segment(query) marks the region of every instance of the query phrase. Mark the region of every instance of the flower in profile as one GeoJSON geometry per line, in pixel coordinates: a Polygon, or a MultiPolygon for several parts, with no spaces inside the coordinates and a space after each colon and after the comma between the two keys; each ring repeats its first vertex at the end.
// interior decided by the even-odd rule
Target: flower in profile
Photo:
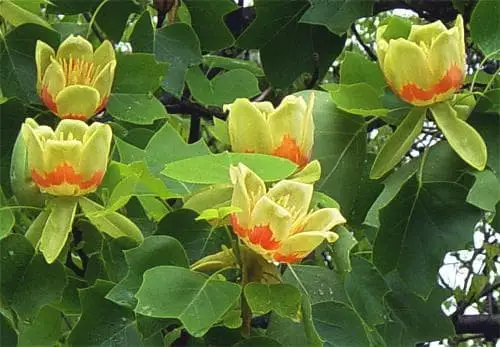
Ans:
{"type": "Polygon", "coordinates": [[[313,185],[290,180],[282,180],[267,191],[263,180],[241,162],[238,166],[230,168],[230,174],[234,187],[232,198],[232,206],[242,210],[231,215],[231,222],[234,231],[247,246],[268,260],[284,263],[291,263],[300,261],[325,240],[332,243],[338,239],[338,235],[331,230],[334,226],[347,222],[337,208],[325,208],[308,212],[313,192],[313,185]]]}
{"type": "Polygon", "coordinates": [[[229,110],[228,125],[230,141],[233,151],[247,153],[260,153],[274,155],[288,159],[303,167],[310,161],[314,138],[314,126],[313,117],[314,93],[310,93],[308,105],[302,97],[290,95],[284,98],[280,105],[275,109],[270,102],[257,102],[253,103],[247,99],[243,98],[236,99],[232,104],[223,106],[225,110],[229,110]]]}
{"type": "Polygon", "coordinates": [[[38,125],[35,120],[28,117],[22,127],[22,134],[27,147],[28,166],[32,179],[42,191],[57,196],[80,196],[95,191],[100,184],[106,171],[112,136],[112,131],[109,125],[96,122],[89,126],[82,121],[66,119],[61,121],[54,132],[50,127],[38,125]]]}
{"type": "Polygon", "coordinates": [[[115,52],[111,43],[106,40],[94,52],[91,43],[79,36],[71,35],[60,45],[56,53],[53,48],[41,41],[36,42],[37,90],[44,104],[55,114],[64,119],[77,119],[86,121],[105,107],[108,101],[113,81],[116,64],[115,52]]]}
{"type": "Polygon", "coordinates": [[[402,100],[417,106],[424,106],[449,99],[461,86],[465,77],[465,49],[463,19],[459,14],[453,27],[449,29],[440,21],[424,25],[412,25],[408,38],[400,37],[395,39],[386,37],[387,25],[380,26],[377,30],[376,36],[377,52],[381,68],[390,87],[402,100]]]}

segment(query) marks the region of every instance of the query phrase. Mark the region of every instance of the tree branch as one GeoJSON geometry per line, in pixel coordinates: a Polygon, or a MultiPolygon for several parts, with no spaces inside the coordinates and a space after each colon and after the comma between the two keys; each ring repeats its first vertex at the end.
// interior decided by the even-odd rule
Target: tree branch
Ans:
{"type": "Polygon", "coordinates": [[[104,35],[101,32],[96,23],[92,21],[92,16],[88,13],[83,13],[83,15],[85,19],[91,26],[91,28],[93,32],[99,40],[99,41],[103,42],[105,39],[104,35]]]}
{"type": "Polygon", "coordinates": [[[356,26],[354,22],[351,26],[351,30],[355,36],[357,40],[363,48],[367,54],[373,61],[377,61],[377,57],[373,52],[369,46],[364,42],[356,28],[356,26]]]}

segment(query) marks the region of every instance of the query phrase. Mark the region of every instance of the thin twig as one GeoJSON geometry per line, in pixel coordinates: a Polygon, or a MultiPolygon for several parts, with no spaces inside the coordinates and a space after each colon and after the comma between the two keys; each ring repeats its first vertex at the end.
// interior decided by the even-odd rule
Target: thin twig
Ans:
{"type": "Polygon", "coordinates": [[[83,15],[85,19],[89,24],[90,25],[93,32],[99,40],[99,41],[103,42],[105,39],[104,35],[103,35],[95,22],[95,20],[93,23],[91,15],[88,13],[83,13],[83,15]]]}
{"type": "Polygon", "coordinates": [[[369,46],[364,42],[356,28],[356,24],[354,22],[351,26],[351,30],[352,32],[355,36],[357,40],[363,48],[367,54],[372,60],[377,61],[377,57],[373,52],[369,46]]]}

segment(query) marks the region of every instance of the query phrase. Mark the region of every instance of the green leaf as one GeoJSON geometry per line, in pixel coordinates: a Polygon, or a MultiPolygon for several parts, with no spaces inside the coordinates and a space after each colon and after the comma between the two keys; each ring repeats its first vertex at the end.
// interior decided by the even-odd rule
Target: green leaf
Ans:
{"type": "Polygon", "coordinates": [[[143,243],[139,247],[124,251],[128,267],[128,273],[120,282],[107,293],[106,298],[118,304],[132,309],[136,306],[137,302],[134,296],[142,283],[143,275],[146,270],[162,265],[170,265],[188,268],[189,264],[186,254],[181,244],[175,239],[168,236],[159,235],[145,238],[143,243]]]}
{"type": "Polygon", "coordinates": [[[96,345],[111,345],[114,343],[124,346],[121,335],[126,329],[133,327],[134,321],[134,315],[132,311],[105,299],[105,295],[113,287],[113,283],[107,281],[97,280],[93,286],[80,290],[79,294],[81,302],[82,314],[68,337],[68,344],[73,345],[87,346],[96,345]]]}
{"type": "Polygon", "coordinates": [[[176,181],[160,174],[168,163],[188,158],[209,154],[210,152],[205,142],[201,140],[193,144],[187,144],[169,123],[165,123],[165,125],[152,137],[144,150],[138,148],[118,139],[116,139],[118,149],[122,163],[126,164],[138,161],[144,161],[153,175],[161,179],[166,185],[168,189],[174,193],[185,194],[191,194],[195,186],[176,181]],[[166,152],[165,148],[169,148],[166,152]]]}
{"type": "MultiPolygon", "coordinates": [[[[366,148],[366,131],[363,119],[346,113],[337,108],[331,100],[327,92],[315,92],[315,103],[313,112],[315,125],[315,135],[312,159],[319,160],[322,168],[321,179],[316,183],[315,188],[333,198],[340,204],[342,213],[348,215],[353,206],[361,179],[365,160],[366,148]]],[[[295,95],[304,97],[307,101],[310,91],[296,93],[295,95]]]]}
{"type": "Polygon", "coordinates": [[[209,330],[214,324],[218,322],[240,297],[241,287],[237,284],[221,280],[216,276],[209,277],[203,274],[194,272],[183,268],[171,266],[160,266],[147,270],[144,274],[144,280],[136,295],[138,302],[135,312],[148,316],[159,318],[175,318],[180,320],[188,332],[194,336],[201,336],[209,330]]]}
{"type": "Polygon", "coordinates": [[[108,278],[110,281],[117,282],[121,281],[127,274],[128,268],[125,258],[124,252],[137,246],[137,243],[133,240],[127,237],[121,237],[114,239],[105,236],[101,253],[104,264],[104,268],[108,278]]]}
{"type": "Polygon", "coordinates": [[[7,205],[7,200],[3,192],[3,187],[0,186],[0,239],[4,237],[10,233],[15,224],[15,218],[13,213],[8,204],[7,205]]]}
{"type": "Polygon", "coordinates": [[[202,50],[207,51],[213,51],[222,49],[233,45],[234,39],[229,29],[225,24],[223,17],[237,8],[236,4],[231,0],[206,1],[204,0],[192,0],[185,3],[189,11],[191,18],[191,25],[198,36],[200,41],[202,50]]]}
{"type": "MultiPolygon", "coordinates": [[[[153,53],[154,47],[154,29],[149,11],[144,11],[137,20],[134,25],[133,31],[130,36],[130,43],[131,43],[133,52],[149,53],[153,53]]],[[[142,70],[141,74],[146,71],[142,70]]]]}
{"type": "Polygon", "coordinates": [[[264,72],[261,67],[259,67],[255,61],[233,58],[226,57],[215,55],[203,55],[203,64],[208,66],[210,68],[220,68],[226,70],[244,69],[250,72],[257,77],[263,77],[265,76],[264,72]]]}
{"type": "Polygon", "coordinates": [[[387,85],[382,72],[378,64],[375,62],[370,61],[360,54],[355,52],[351,52],[347,51],[341,65],[340,72],[340,84],[347,85],[361,83],[366,83],[381,93],[387,85]]]}
{"type": "Polygon", "coordinates": [[[254,4],[256,9],[256,18],[237,40],[237,46],[248,49],[255,48],[260,48],[260,55],[265,73],[272,85],[278,88],[286,88],[296,80],[301,74],[306,73],[313,75],[316,64],[318,71],[319,81],[325,75],[334,60],[340,53],[344,47],[345,37],[340,37],[331,33],[326,27],[298,22],[309,6],[309,1],[303,0],[288,2],[278,1],[256,0],[254,4]],[[314,61],[314,54],[318,54],[319,62],[314,61]]]}
{"type": "Polygon", "coordinates": [[[71,274],[71,270],[67,269],[67,273],[68,283],[64,289],[62,297],[60,302],[50,305],[63,313],[69,315],[78,315],[81,313],[80,300],[78,294],[78,290],[84,288],[88,285],[86,281],[82,280],[81,278],[71,274]]]}
{"type": "Polygon", "coordinates": [[[38,16],[8,0],[2,0],[0,3],[0,16],[4,18],[8,22],[15,27],[24,24],[29,23],[39,25],[51,29],[50,25],[48,23],[38,16]]]}
{"type": "Polygon", "coordinates": [[[192,28],[189,25],[181,23],[174,23],[163,28],[157,31],[155,37],[155,42],[154,51],[156,59],[159,61],[168,63],[169,67],[166,77],[163,83],[163,88],[176,96],[180,97],[183,90],[186,71],[191,66],[202,63],[202,58],[199,39],[192,28]]]}
{"type": "Polygon", "coordinates": [[[255,336],[247,339],[245,339],[233,345],[233,347],[263,347],[261,346],[270,347],[278,347],[282,346],[279,342],[273,339],[267,337],[261,336],[255,336]]]}
{"type": "Polygon", "coordinates": [[[258,85],[258,81],[252,73],[243,69],[235,69],[218,75],[209,81],[198,66],[194,66],[188,70],[186,77],[186,82],[194,98],[199,102],[203,104],[221,106],[232,102],[237,98],[250,98],[259,94],[260,92],[258,85]]]}
{"type": "Polygon", "coordinates": [[[142,53],[134,53],[130,54],[117,55],[117,65],[115,77],[113,85],[113,93],[124,94],[148,94],[157,90],[162,83],[165,73],[167,70],[167,64],[157,62],[152,54],[142,53]]]}
{"type": "Polygon", "coordinates": [[[16,332],[7,318],[2,314],[0,314],[0,330],[3,334],[0,334],[0,343],[2,346],[9,347],[13,347],[18,346],[18,337],[16,332]]]}
{"type": "Polygon", "coordinates": [[[471,204],[484,210],[492,212],[495,212],[495,207],[500,200],[500,183],[499,179],[492,171],[487,169],[481,172],[474,172],[471,174],[475,176],[475,181],[468,194],[466,201],[471,204]]]}
{"type": "Polygon", "coordinates": [[[341,225],[340,227],[337,227],[336,232],[339,236],[338,240],[332,244],[330,246],[333,252],[331,254],[332,258],[332,262],[337,272],[342,273],[351,272],[351,266],[350,253],[352,249],[357,243],[357,241],[350,231],[341,225]]]}
{"type": "Polygon", "coordinates": [[[364,329],[363,323],[355,312],[348,306],[344,304],[335,302],[322,302],[312,306],[313,322],[318,332],[327,345],[334,346],[365,347],[370,345],[364,329]]]}
{"type": "Polygon", "coordinates": [[[485,167],[487,160],[487,148],[480,134],[469,124],[457,117],[457,113],[448,102],[432,104],[430,109],[438,126],[450,145],[463,160],[473,167],[481,171],[485,167]]]}
{"type": "Polygon", "coordinates": [[[281,316],[289,318],[297,321],[301,303],[301,293],[297,288],[291,285],[281,283],[268,285],[254,282],[247,284],[244,288],[244,294],[251,310],[254,315],[263,315],[271,311],[275,312],[281,316]]]}
{"type": "Polygon", "coordinates": [[[425,298],[429,295],[436,284],[436,275],[446,251],[455,249],[462,249],[469,240],[474,227],[480,217],[480,211],[465,202],[467,190],[464,186],[453,182],[431,182],[418,184],[416,178],[411,178],[401,189],[394,199],[380,211],[380,227],[375,242],[373,252],[373,260],[378,269],[385,274],[392,270],[396,269],[410,290],[425,298]]]}
{"type": "Polygon", "coordinates": [[[318,25],[322,25],[329,29],[333,33],[339,35],[345,33],[358,18],[365,17],[370,17],[372,14],[373,0],[360,1],[358,0],[310,0],[311,6],[304,14],[299,21],[302,23],[306,23],[318,25]]]}
{"type": "Polygon", "coordinates": [[[165,119],[168,115],[162,103],[155,97],[149,94],[124,94],[112,93],[107,106],[107,111],[116,119],[131,123],[144,125],[153,124],[156,119],[165,119]]]}
{"type": "Polygon", "coordinates": [[[58,258],[65,245],[72,228],[77,206],[78,199],[74,197],[57,197],[50,201],[48,207],[49,213],[41,234],[39,245],[39,249],[48,263],[51,264],[58,258]]]}
{"type": "Polygon", "coordinates": [[[36,91],[36,76],[35,51],[36,41],[40,40],[45,42],[53,47],[57,47],[58,43],[58,35],[56,31],[34,24],[23,24],[0,37],[0,87],[4,96],[9,97],[17,97],[25,101],[34,102],[38,102],[39,98],[36,91]]]}
{"type": "Polygon", "coordinates": [[[412,25],[411,21],[405,18],[398,16],[392,16],[389,20],[387,24],[387,28],[385,30],[383,34],[384,39],[388,42],[392,39],[397,40],[395,39],[401,38],[406,39],[409,37],[412,25]]]}
{"type": "Polygon", "coordinates": [[[497,0],[492,1],[488,0],[479,0],[475,6],[471,16],[470,23],[471,37],[484,54],[490,56],[491,59],[500,59],[500,28],[496,19],[500,16],[500,2],[497,0]]]}
{"type": "Polygon", "coordinates": [[[373,326],[379,324],[383,324],[385,320],[384,317],[386,313],[383,300],[384,296],[389,290],[382,276],[374,266],[374,265],[365,259],[359,256],[352,256],[352,271],[346,274],[344,284],[346,293],[355,310],[363,319],[368,325],[373,326]]]}
{"type": "Polygon", "coordinates": [[[225,152],[222,153],[191,158],[169,163],[161,173],[167,176],[182,181],[193,183],[207,184],[230,183],[229,168],[234,165],[242,163],[246,165],[265,181],[277,181],[287,177],[294,173],[297,167],[294,163],[286,159],[269,155],[248,153],[233,153],[225,152]],[[203,167],[202,172],[198,169],[203,167]]]}
{"type": "Polygon", "coordinates": [[[222,244],[228,244],[231,240],[227,240],[227,234],[223,228],[215,228],[205,221],[201,220],[195,220],[198,214],[192,210],[181,209],[167,214],[160,222],[156,234],[159,235],[168,235],[173,237],[180,241],[186,251],[190,262],[193,263],[197,260],[205,256],[219,252],[222,244]]]}
{"type": "Polygon", "coordinates": [[[5,303],[14,310],[23,320],[32,321],[36,316],[41,307],[60,300],[67,280],[63,265],[59,261],[49,265],[45,261],[42,255],[35,255],[34,250],[29,241],[23,236],[19,234],[11,234],[0,241],[0,252],[2,256],[0,260],[0,270],[2,275],[0,281],[2,297],[5,303]]]}
{"type": "Polygon", "coordinates": [[[497,177],[500,177],[500,138],[498,135],[498,130],[500,126],[500,117],[485,113],[473,113],[468,119],[471,125],[477,130],[484,140],[487,146],[487,161],[488,167],[492,169],[496,173],[497,177]]]}
{"type": "Polygon", "coordinates": [[[132,13],[139,13],[141,8],[132,0],[121,0],[119,1],[107,1],[102,3],[98,8],[98,12],[94,13],[95,21],[100,29],[102,30],[108,39],[115,42],[119,42],[122,37],[128,21],[129,17],[132,13]]]}
{"type": "Polygon", "coordinates": [[[424,122],[427,110],[426,108],[413,108],[399,125],[394,133],[387,140],[379,152],[371,169],[370,178],[375,179],[381,178],[383,176],[398,164],[411,147],[415,139],[421,132],[424,122]]]}
{"type": "Polygon", "coordinates": [[[363,82],[359,83],[346,85],[337,85],[333,84],[321,86],[330,91],[333,102],[337,105],[338,108],[350,113],[363,116],[384,116],[390,111],[383,106],[378,91],[368,84],[363,82]]]}
{"type": "Polygon", "coordinates": [[[143,239],[143,235],[137,226],[128,218],[116,212],[105,211],[104,207],[83,196],[78,201],[78,203],[82,209],[85,215],[93,225],[95,225],[97,229],[115,238],[123,236],[129,237],[137,242],[141,242],[143,239]]]}
{"type": "Polygon", "coordinates": [[[59,339],[61,334],[62,315],[59,311],[47,305],[42,308],[32,323],[26,325],[22,330],[19,337],[19,346],[35,346],[40,347],[45,346],[50,347],[55,345],[59,339]]]}
{"type": "Polygon", "coordinates": [[[97,7],[101,1],[99,0],[89,0],[84,2],[69,0],[52,0],[47,3],[47,10],[49,13],[66,14],[77,14],[85,12],[93,11],[97,7]]]}
{"type": "Polygon", "coordinates": [[[205,210],[209,208],[218,208],[223,207],[230,206],[231,203],[233,187],[232,184],[224,184],[222,185],[212,185],[202,190],[197,191],[196,193],[186,198],[183,208],[192,210],[200,213],[205,210]]]}

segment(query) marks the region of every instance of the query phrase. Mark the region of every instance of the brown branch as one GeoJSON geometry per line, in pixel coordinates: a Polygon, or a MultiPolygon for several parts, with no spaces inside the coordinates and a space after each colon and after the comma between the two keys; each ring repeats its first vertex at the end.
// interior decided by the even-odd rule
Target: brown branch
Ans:
{"type": "Polygon", "coordinates": [[[356,27],[355,23],[354,22],[351,26],[351,30],[354,35],[367,54],[373,61],[377,61],[377,57],[373,52],[369,46],[364,42],[361,36],[357,30],[356,27]]]}

